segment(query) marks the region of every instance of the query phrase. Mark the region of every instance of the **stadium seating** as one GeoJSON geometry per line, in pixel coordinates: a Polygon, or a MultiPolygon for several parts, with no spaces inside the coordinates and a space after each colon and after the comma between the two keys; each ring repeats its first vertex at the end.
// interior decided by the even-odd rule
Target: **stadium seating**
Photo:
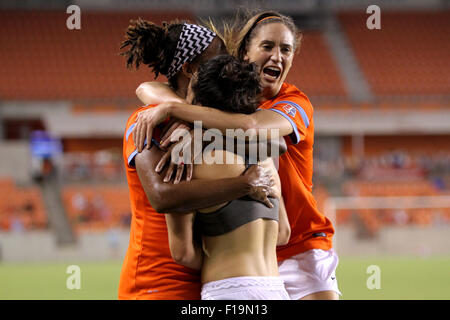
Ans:
{"type": "Polygon", "coordinates": [[[77,233],[87,231],[103,231],[112,228],[129,228],[129,222],[131,218],[131,211],[127,185],[109,185],[68,185],[62,190],[63,201],[74,230],[77,233]]]}
{"type": "MultiPolygon", "coordinates": [[[[418,197],[448,195],[448,190],[440,190],[431,182],[427,180],[403,181],[396,180],[372,181],[352,180],[343,184],[342,188],[343,194],[348,196],[369,197],[418,197]]],[[[352,212],[365,224],[367,228],[375,233],[380,229],[382,225],[395,224],[405,225],[407,224],[424,226],[428,226],[432,225],[434,219],[440,219],[448,222],[448,208],[406,208],[402,209],[373,209],[343,210],[337,216],[343,214],[348,217],[352,212]]],[[[340,222],[345,222],[341,219],[340,222]]]]}
{"type": "MultiPolygon", "coordinates": [[[[118,55],[120,44],[123,39],[130,17],[141,17],[157,23],[172,20],[176,18],[196,21],[189,12],[152,13],[132,12],[84,12],[81,21],[81,30],[69,30],[66,26],[67,14],[50,11],[32,12],[20,11],[0,12],[1,25],[0,34],[3,43],[0,52],[0,60],[9,62],[4,67],[0,76],[0,95],[6,100],[46,100],[135,99],[135,90],[138,84],[144,81],[153,79],[153,74],[145,67],[133,72],[125,70],[125,59],[118,55]]],[[[321,32],[305,31],[299,54],[295,58],[292,69],[287,81],[296,85],[309,96],[320,96],[342,97],[346,95],[343,83],[340,78],[321,32]]],[[[167,81],[162,75],[158,80],[167,81]]]]}
{"type": "Polygon", "coordinates": [[[366,28],[366,20],[369,16],[363,11],[358,12],[343,12],[339,14],[339,19],[348,37],[359,64],[373,92],[380,97],[403,96],[417,96],[450,95],[450,82],[448,76],[450,72],[450,63],[448,56],[450,49],[450,42],[448,36],[450,32],[450,11],[439,12],[435,11],[415,12],[382,12],[381,30],[370,30],[366,28]]]}
{"type": "MultiPolygon", "coordinates": [[[[66,26],[66,20],[69,15],[59,11],[1,11],[0,16],[1,23],[0,36],[2,43],[0,51],[0,60],[4,62],[0,76],[0,96],[6,100],[50,100],[135,99],[135,89],[139,83],[154,78],[148,67],[144,67],[137,71],[127,71],[125,67],[125,58],[118,55],[120,45],[123,40],[130,17],[140,17],[158,23],[172,20],[176,18],[195,20],[189,12],[154,13],[130,12],[82,12],[81,30],[69,30],[66,26]]],[[[165,81],[164,77],[159,78],[165,81]]]]}
{"type": "Polygon", "coordinates": [[[305,31],[303,37],[299,50],[294,58],[292,68],[288,76],[286,81],[295,85],[308,96],[320,97],[339,98],[345,97],[347,93],[342,80],[339,75],[337,69],[325,40],[321,32],[317,31],[305,31]]]}
{"type": "Polygon", "coordinates": [[[43,200],[39,188],[34,186],[26,187],[20,187],[15,184],[12,179],[2,178],[0,181],[0,230],[5,231],[15,231],[28,230],[43,229],[47,228],[47,216],[43,200]]]}

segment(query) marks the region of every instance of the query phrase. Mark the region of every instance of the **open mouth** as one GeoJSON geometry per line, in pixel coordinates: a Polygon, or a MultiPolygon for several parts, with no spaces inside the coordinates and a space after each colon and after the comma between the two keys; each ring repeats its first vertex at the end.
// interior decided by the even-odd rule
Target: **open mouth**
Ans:
{"type": "Polygon", "coordinates": [[[280,75],[281,74],[281,70],[279,68],[275,67],[267,67],[263,69],[263,73],[273,79],[277,79],[280,75]]]}

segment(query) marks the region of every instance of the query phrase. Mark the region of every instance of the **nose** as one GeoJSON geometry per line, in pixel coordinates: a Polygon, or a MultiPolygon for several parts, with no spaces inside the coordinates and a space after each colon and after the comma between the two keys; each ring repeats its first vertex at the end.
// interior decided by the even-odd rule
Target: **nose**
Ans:
{"type": "Polygon", "coordinates": [[[271,60],[275,62],[281,62],[281,51],[279,47],[275,47],[273,51],[272,50],[271,60]]]}

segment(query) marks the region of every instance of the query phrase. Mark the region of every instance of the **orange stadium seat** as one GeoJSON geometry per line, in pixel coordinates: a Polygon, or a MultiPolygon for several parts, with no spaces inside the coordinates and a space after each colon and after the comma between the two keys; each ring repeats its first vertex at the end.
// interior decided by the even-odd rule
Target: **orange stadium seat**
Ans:
{"type": "Polygon", "coordinates": [[[450,32],[450,10],[440,12],[435,11],[421,12],[389,12],[383,11],[380,30],[370,30],[366,28],[366,20],[368,16],[362,11],[357,13],[353,12],[343,12],[339,14],[339,19],[348,37],[359,64],[374,93],[380,97],[414,95],[446,95],[450,95],[450,63],[447,56],[450,51],[450,42],[448,36],[450,32]]]}
{"type": "MultiPolygon", "coordinates": [[[[361,181],[354,180],[345,183],[342,188],[345,194],[351,191],[351,195],[363,197],[378,197],[401,196],[436,196],[441,195],[441,191],[437,190],[431,182],[424,180],[411,181],[407,182],[403,181],[361,181]]],[[[365,210],[358,210],[358,214],[366,223],[371,224],[373,228],[376,224],[374,218],[380,224],[388,224],[394,221],[395,210],[391,209],[373,210],[365,210]],[[367,217],[370,211],[371,217],[367,217]]],[[[408,223],[418,225],[427,226],[432,224],[433,220],[433,212],[436,209],[422,208],[414,209],[408,208],[401,210],[407,215],[408,223]]],[[[445,220],[445,210],[440,210],[442,216],[445,220]]]]}
{"type": "MultiPolygon", "coordinates": [[[[0,75],[0,94],[4,100],[44,100],[127,99],[135,99],[135,90],[138,84],[154,78],[149,69],[144,67],[137,71],[127,71],[124,57],[119,56],[119,48],[130,20],[139,17],[158,23],[172,20],[176,18],[194,21],[193,15],[188,12],[97,12],[83,12],[81,20],[81,30],[69,30],[66,26],[67,13],[57,11],[10,11],[2,10],[0,14],[1,27],[0,32],[1,45],[0,60],[4,61],[0,75]]],[[[162,76],[160,80],[167,81],[162,76]]]]}
{"type": "Polygon", "coordinates": [[[295,85],[308,96],[316,96],[345,97],[347,93],[342,80],[337,70],[337,68],[333,60],[329,49],[321,32],[315,31],[304,31],[304,33],[299,52],[295,55],[292,68],[286,80],[286,81],[295,85]]]}
{"type": "MultiPolygon", "coordinates": [[[[83,12],[81,23],[81,30],[69,30],[66,26],[67,13],[53,11],[1,11],[0,16],[2,26],[0,33],[2,44],[0,59],[9,62],[3,65],[0,81],[0,95],[7,100],[58,100],[136,99],[134,92],[139,83],[154,79],[153,75],[145,65],[138,71],[128,71],[125,67],[125,58],[118,55],[120,46],[130,19],[140,17],[159,23],[163,21],[170,21],[176,18],[195,21],[194,15],[189,12],[83,12]]],[[[305,31],[299,54],[295,58],[293,66],[287,81],[296,85],[309,96],[346,97],[346,91],[321,32],[305,31]]],[[[162,75],[158,80],[167,81],[162,75]]]]}
{"type": "Polygon", "coordinates": [[[45,229],[48,222],[44,204],[40,191],[36,186],[26,187],[17,187],[12,179],[4,178],[0,180],[0,230],[11,230],[13,227],[13,221],[15,221],[21,225],[23,229],[27,230],[36,229],[45,229]]]}
{"type": "Polygon", "coordinates": [[[64,204],[70,220],[74,229],[77,233],[89,230],[100,231],[108,230],[110,228],[122,226],[128,228],[128,225],[124,224],[123,220],[129,218],[131,213],[128,190],[127,186],[119,185],[69,185],[64,188],[62,194],[64,204]]]}

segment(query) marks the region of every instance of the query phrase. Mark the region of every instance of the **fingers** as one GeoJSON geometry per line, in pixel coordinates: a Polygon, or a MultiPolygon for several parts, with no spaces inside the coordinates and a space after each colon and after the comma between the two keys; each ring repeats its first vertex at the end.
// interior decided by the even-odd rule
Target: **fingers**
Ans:
{"type": "Polygon", "coordinates": [[[180,122],[176,122],[166,133],[161,140],[161,146],[164,147],[168,147],[169,145],[172,141],[172,136],[177,129],[182,129],[187,131],[188,133],[190,129],[190,127],[184,123],[180,122]]]}
{"type": "MultiPolygon", "coordinates": [[[[170,125],[170,126],[165,132],[161,138],[161,141],[165,141],[168,137],[170,137],[173,131],[178,127],[180,123],[176,121],[175,122],[170,125]]],[[[165,144],[161,143],[162,146],[165,146],[163,145],[165,144]]]]}
{"type": "Polygon", "coordinates": [[[177,166],[176,176],[175,177],[174,184],[178,184],[181,180],[181,178],[183,174],[184,168],[184,164],[182,163],[177,166]]]}
{"type": "Polygon", "coordinates": [[[275,207],[273,205],[268,198],[267,193],[264,198],[263,198],[261,202],[265,205],[270,208],[271,208],[275,207]]]}
{"type": "Polygon", "coordinates": [[[191,181],[193,174],[193,164],[188,164],[186,165],[187,167],[187,172],[186,181],[191,181]]]}
{"type": "Polygon", "coordinates": [[[165,165],[170,161],[171,157],[171,152],[166,152],[161,158],[158,163],[155,169],[156,172],[161,172],[165,165]]]}
{"type": "Polygon", "coordinates": [[[138,119],[134,132],[133,133],[133,138],[136,146],[138,150],[138,152],[142,152],[144,145],[145,138],[146,126],[145,122],[142,121],[142,117],[139,121],[138,119]]]}
{"type": "Polygon", "coordinates": [[[165,182],[169,182],[175,169],[175,164],[171,162],[167,171],[165,177],[163,181],[165,182]]]}

